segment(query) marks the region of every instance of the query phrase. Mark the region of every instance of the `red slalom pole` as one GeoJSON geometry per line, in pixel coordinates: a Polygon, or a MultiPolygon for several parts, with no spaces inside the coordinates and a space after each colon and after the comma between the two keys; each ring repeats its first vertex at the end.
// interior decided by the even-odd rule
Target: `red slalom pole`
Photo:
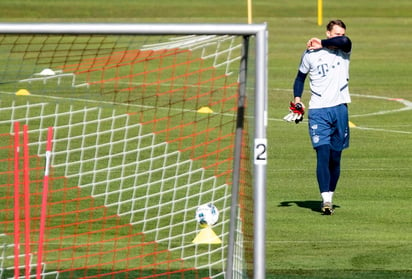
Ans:
{"type": "Polygon", "coordinates": [[[19,122],[15,122],[14,125],[14,276],[16,279],[19,278],[19,264],[20,228],[20,187],[19,182],[20,184],[19,177],[19,137],[20,127],[19,122]]]}
{"type": "Polygon", "coordinates": [[[23,125],[23,176],[24,194],[24,198],[25,228],[24,232],[25,238],[25,277],[26,279],[30,278],[30,256],[31,252],[30,245],[30,203],[30,198],[29,165],[29,144],[28,129],[28,125],[23,125]]]}
{"type": "Polygon", "coordinates": [[[43,252],[44,239],[47,208],[47,201],[49,181],[49,173],[51,154],[52,146],[53,128],[49,126],[47,135],[46,156],[46,162],[44,178],[43,182],[42,201],[41,208],[40,223],[39,236],[38,251],[37,260],[36,279],[40,279],[41,277],[42,262],[43,252]]]}

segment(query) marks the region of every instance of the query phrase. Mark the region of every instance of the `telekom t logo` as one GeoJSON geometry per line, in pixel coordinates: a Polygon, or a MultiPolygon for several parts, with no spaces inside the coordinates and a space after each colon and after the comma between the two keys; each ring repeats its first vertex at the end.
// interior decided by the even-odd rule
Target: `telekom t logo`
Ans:
{"type": "Polygon", "coordinates": [[[317,65],[318,74],[319,74],[323,77],[325,77],[328,71],[328,64],[322,64],[318,66],[317,65]]]}

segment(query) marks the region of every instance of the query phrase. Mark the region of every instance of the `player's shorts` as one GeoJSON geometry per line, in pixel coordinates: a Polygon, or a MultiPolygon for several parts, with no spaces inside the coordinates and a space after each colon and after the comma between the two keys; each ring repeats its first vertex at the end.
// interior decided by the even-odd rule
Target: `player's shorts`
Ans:
{"type": "Polygon", "coordinates": [[[322,145],[330,145],[333,150],[340,151],[349,147],[349,143],[350,133],[349,129],[348,108],[346,104],[342,104],[334,107],[315,109],[309,109],[308,117],[309,121],[309,133],[313,147],[315,148],[322,145]]]}

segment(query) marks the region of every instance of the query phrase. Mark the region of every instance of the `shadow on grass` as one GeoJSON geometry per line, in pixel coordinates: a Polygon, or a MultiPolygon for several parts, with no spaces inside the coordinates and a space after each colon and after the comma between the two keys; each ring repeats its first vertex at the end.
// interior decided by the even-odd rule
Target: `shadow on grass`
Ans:
{"type": "MultiPolygon", "coordinates": [[[[284,201],[279,204],[279,207],[289,207],[293,206],[293,204],[303,208],[309,209],[315,212],[322,213],[321,208],[321,202],[317,200],[317,201],[310,200],[308,201],[284,201]]],[[[339,206],[338,205],[334,205],[334,208],[339,208],[339,206]]]]}

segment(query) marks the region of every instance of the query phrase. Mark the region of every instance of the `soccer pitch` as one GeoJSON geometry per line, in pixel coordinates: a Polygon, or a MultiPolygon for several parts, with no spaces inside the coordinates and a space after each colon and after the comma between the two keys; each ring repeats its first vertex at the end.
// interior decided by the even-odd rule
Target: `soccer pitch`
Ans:
{"type": "MultiPolygon", "coordinates": [[[[412,278],[412,204],[412,178],[411,165],[412,125],[409,118],[412,112],[412,92],[409,75],[412,71],[412,59],[410,29],[412,22],[412,5],[409,0],[390,1],[372,0],[324,1],[324,22],[333,18],[341,18],[348,25],[347,34],[353,42],[350,89],[352,96],[352,103],[349,107],[351,122],[357,126],[351,129],[351,147],[343,153],[342,174],[335,198],[336,212],[334,216],[322,216],[319,211],[320,200],[315,174],[315,154],[311,147],[307,131],[307,122],[297,125],[283,122],[292,93],[291,89],[299,61],[307,40],[312,37],[324,37],[324,27],[316,24],[316,0],[281,1],[255,0],[253,4],[253,21],[257,23],[267,22],[269,31],[269,99],[267,203],[267,278],[412,278]]],[[[51,2],[39,1],[3,1],[0,5],[3,11],[1,21],[94,22],[236,22],[247,23],[246,1],[192,1],[188,0],[170,1],[132,1],[122,0],[114,2],[92,0],[51,2]]],[[[309,95],[307,86],[302,100],[307,103],[309,95]]]]}

